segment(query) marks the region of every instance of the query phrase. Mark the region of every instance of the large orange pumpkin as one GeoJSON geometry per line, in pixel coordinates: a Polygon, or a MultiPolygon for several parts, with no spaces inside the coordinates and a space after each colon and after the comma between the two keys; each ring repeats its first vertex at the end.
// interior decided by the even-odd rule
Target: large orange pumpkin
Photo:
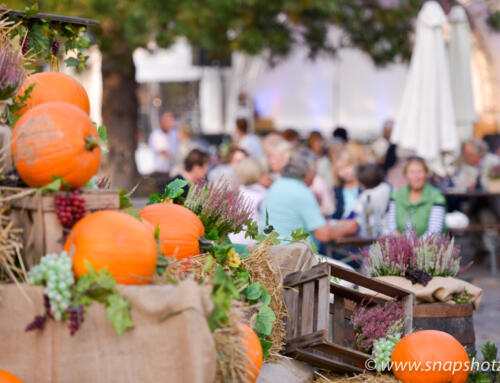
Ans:
{"type": "Polygon", "coordinates": [[[248,381],[252,383],[256,381],[259,375],[262,366],[263,360],[263,353],[261,345],[257,335],[250,327],[242,323],[239,323],[238,326],[242,334],[241,341],[243,345],[247,352],[247,356],[248,362],[245,368],[247,372],[246,376],[248,381]]]}
{"type": "Polygon", "coordinates": [[[13,374],[9,372],[4,370],[0,370],[0,383],[23,383],[18,377],[13,374]]]}
{"type": "Polygon", "coordinates": [[[395,347],[391,359],[393,363],[392,370],[395,376],[404,383],[466,383],[470,368],[468,355],[464,348],[454,337],[447,333],[435,330],[423,330],[405,336],[395,347]]]}
{"type": "Polygon", "coordinates": [[[137,219],[123,212],[102,210],[91,214],[78,221],[71,231],[65,244],[65,249],[70,255],[74,249],[73,258],[74,272],[77,279],[88,272],[85,261],[89,262],[96,271],[106,267],[119,284],[149,284],[155,272],[157,260],[156,242],[152,233],[137,219]]]}
{"type": "Polygon", "coordinates": [[[28,110],[43,103],[58,101],[70,103],[80,108],[88,115],[90,111],[90,107],[89,98],[83,86],[76,80],[70,76],[63,73],[53,72],[41,72],[33,75],[27,78],[21,87],[19,93],[20,96],[24,95],[25,90],[34,83],[35,85],[29,97],[26,101],[27,106],[19,111],[17,115],[22,115],[28,110]]]}
{"type": "Polygon", "coordinates": [[[144,207],[139,213],[142,219],[150,224],[148,226],[151,231],[159,225],[159,237],[161,246],[165,256],[170,257],[174,256],[179,259],[191,257],[200,253],[199,244],[199,238],[204,235],[204,228],[202,223],[198,217],[188,209],[180,205],[169,203],[157,203],[144,207]]]}
{"type": "Polygon", "coordinates": [[[89,116],[80,109],[71,104],[60,102],[53,102],[39,105],[28,111],[19,119],[14,128],[12,137],[11,148],[15,166],[22,179],[31,187],[39,187],[51,183],[53,176],[62,177],[72,186],[76,188],[84,186],[99,169],[101,150],[98,144],[98,133],[89,116]]]}

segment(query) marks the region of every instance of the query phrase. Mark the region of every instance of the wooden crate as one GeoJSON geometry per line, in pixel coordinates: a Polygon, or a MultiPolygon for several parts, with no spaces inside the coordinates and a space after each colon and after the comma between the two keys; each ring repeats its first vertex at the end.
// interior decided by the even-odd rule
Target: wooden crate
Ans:
{"type": "MultiPolygon", "coordinates": [[[[59,253],[63,248],[64,232],[56,213],[54,198],[57,193],[51,193],[46,195],[34,194],[19,200],[15,200],[11,202],[12,210],[11,214],[15,227],[23,228],[23,257],[28,267],[31,266],[42,256],[48,253],[59,253]]],[[[119,209],[119,196],[117,191],[85,189],[80,193],[86,202],[86,207],[89,212],[106,209],[111,210],[115,210],[119,209]]]]}
{"type": "Polygon", "coordinates": [[[293,273],[288,275],[284,281],[284,296],[288,311],[287,332],[285,354],[309,363],[315,366],[341,373],[350,372],[361,372],[365,370],[365,363],[371,356],[354,349],[352,342],[352,327],[349,323],[347,303],[353,302],[358,303],[372,299],[371,304],[376,304],[386,302],[383,298],[374,298],[334,282],[333,277],[361,286],[386,296],[397,298],[403,302],[406,320],[404,324],[404,334],[411,332],[412,324],[414,297],[413,293],[391,284],[372,279],[343,267],[327,263],[322,263],[307,271],[293,273]],[[330,293],[333,293],[333,304],[330,299],[330,293]]]}

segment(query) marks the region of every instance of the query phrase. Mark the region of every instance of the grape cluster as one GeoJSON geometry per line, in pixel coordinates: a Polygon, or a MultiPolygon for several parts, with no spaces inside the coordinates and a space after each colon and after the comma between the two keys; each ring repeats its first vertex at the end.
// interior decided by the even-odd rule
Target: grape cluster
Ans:
{"type": "Polygon", "coordinates": [[[54,40],[52,40],[50,44],[51,50],[52,55],[57,56],[60,48],[60,41],[56,39],[54,40]]]}
{"type": "Polygon", "coordinates": [[[63,227],[70,228],[79,220],[87,214],[87,210],[85,204],[85,200],[80,194],[77,189],[68,195],[60,194],[55,197],[56,213],[63,227]]]}
{"type": "Polygon", "coordinates": [[[373,342],[373,360],[375,361],[376,371],[380,372],[389,367],[391,359],[392,353],[396,345],[401,339],[401,335],[402,334],[398,333],[393,335],[387,335],[386,337],[378,339],[373,342]]]}
{"type": "Polygon", "coordinates": [[[32,268],[28,276],[28,283],[38,285],[45,285],[45,294],[50,301],[49,312],[57,321],[63,319],[63,315],[69,307],[71,303],[71,288],[75,281],[72,269],[72,261],[65,251],[60,254],[48,254],[41,258],[40,264],[32,268]]]}
{"type": "Polygon", "coordinates": [[[83,306],[81,305],[76,306],[78,307],[72,307],[67,309],[66,311],[69,315],[69,320],[70,320],[69,324],[70,334],[72,337],[80,327],[81,325],[84,321],[84,315],[85,311],[83,306]]]}

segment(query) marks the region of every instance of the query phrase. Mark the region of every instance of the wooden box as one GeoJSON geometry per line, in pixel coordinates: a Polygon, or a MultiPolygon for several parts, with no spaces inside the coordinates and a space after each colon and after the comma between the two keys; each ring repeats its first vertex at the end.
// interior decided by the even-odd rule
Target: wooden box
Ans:
{"type": "Polygon", "coordinates": [[[342,373],[349,372],[361,372],[365,370],[365,363],[371,356],[353,348],[353,331],[348,318],[353,303],[368,302],[372,299],[370,304],[378,304],[388,301],[381,298],[373,298],[358,291],[337,283],[340,279],[390,297],[399,298],[403,303],[406,320],[404,324],[404,333],[410,333],[412,325],[414,297],[413,293],[393,285],[373,279],[343,267],[328,263],[322,263],[306,271],[289,274],[284,281],[284,296],[289,316],[287,323],[287,333],[285,354],[304,361],[318,367],[342,373]],[[330,294],[333,294],[333,303],[331,303],[330,294]]]}
{"type": "MultiPolygon", "coordinates": [[[[28,267],[32,266],[40,257],[48,253],[58,253],[63,249],[64,235],[64,230],[57,216],[54,198],[59,193],[50,193],[45,195],[35,194],[11,202],[12,210],[11,214],[15,227],[23,228],[23,257],[28,267]]],[[[98,189],[83,189],[80,194],[85,200],[86,207],[89,212],[93,212],[99,210],[115,210],[119,209],[119,196],[117,191],[98,189]]]]}

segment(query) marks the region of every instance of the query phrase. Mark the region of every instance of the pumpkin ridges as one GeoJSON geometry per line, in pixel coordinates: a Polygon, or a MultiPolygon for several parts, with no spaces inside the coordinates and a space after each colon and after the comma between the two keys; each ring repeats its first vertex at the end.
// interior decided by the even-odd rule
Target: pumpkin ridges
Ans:
{"type": "Polygon", "coordinates": [[[75,245],[75,252],[73,256],[74,271],[77,278],[86,273],[85,259],[98,270],[108,265],[108,271],[115,276],[118,283],[127,284],[142,284],[149,283],[155,271],[157,262],[156,245],[151,232],[138,220],[123,212],[105,210],[90,214],[78,222],[73,228],[65,245],[65,250],[71,252],[71,245],[75,245]]]}
{"type": "Polygon", "coordinates": [[[90,102],[87,93],[82,85],[75,79],[70,76],[63,73],[53,72],[41,72],[30,76],[26,80],[19,91],[18,95],[22,96],[27,88],[34,82],[35,86],[31,92],[31,96],[26,103],[28,105],[15,114],[21,115],[38,105],[45,103],[58,101],[67,102],[74,105],[82,110],[88,115],[90,111],[90,102]]]}
{"type": "Polygon", "coordinates": [[[163,203],[158,203],[144,207],[139,213],[149,230],[154,232],[158,223],[159,227],[160,244],[166,256],[175,256],[179,259],[191,257],[200,253],[199,246],[199,237],[204,235],[204,229],[202,223],[196,215],[185,207],[178,205],[163,203]]]}
{"type": "Polygon", "coordinates": [[[255,382],[259,375],[262,366],[263,360],[263,354],[261,345],[257,335],[250,327],[242,323],[239,323],[238,326],[241,332],[241,337],[240,339],[243,346],[246,349],[247,353],[248,362],[245,368],[247,372],[246,376],[249,382],[255,382]]]}
{"type": "Polygon", "coordinates": [[[85,137],[91,136],[98,137],[97,131],[87,115],[80,109],[70,104],[59,102],[40,104],[24,114],[15,125],[12,137],[11,148],[16,168],[24,181],[30,186],[35,187],[44,186],[52,181],[52,175],[64,177],[67,182],[74,187],[82,186],[97,172],[100,161],[100,147],[88,152],[85,148],[85,137]]]}
{"type": "MultiPolygon", "coordinates": [[[[420,369],[425,370],[427,361],[432,363],[440,361],[444,369],[446,362],[450,363],[461,362],[463,367],[465,367],[465,363],[469,361],[467,353],[461,344],[451,335],[440,331],[432,330],[423,330],[406,336],[397,344],[392,354],[391,361],[401,364],[414,362],[421,363],[420,369]]],[[[456,372],[452,377],[452,371],[409,371],[410,366],[406,366],[405,370],[392,370],[396,377],[406,383],[449,383],[450,381],[454,383],[466,383],[468,372],[463,370],[456,372]]]]}

